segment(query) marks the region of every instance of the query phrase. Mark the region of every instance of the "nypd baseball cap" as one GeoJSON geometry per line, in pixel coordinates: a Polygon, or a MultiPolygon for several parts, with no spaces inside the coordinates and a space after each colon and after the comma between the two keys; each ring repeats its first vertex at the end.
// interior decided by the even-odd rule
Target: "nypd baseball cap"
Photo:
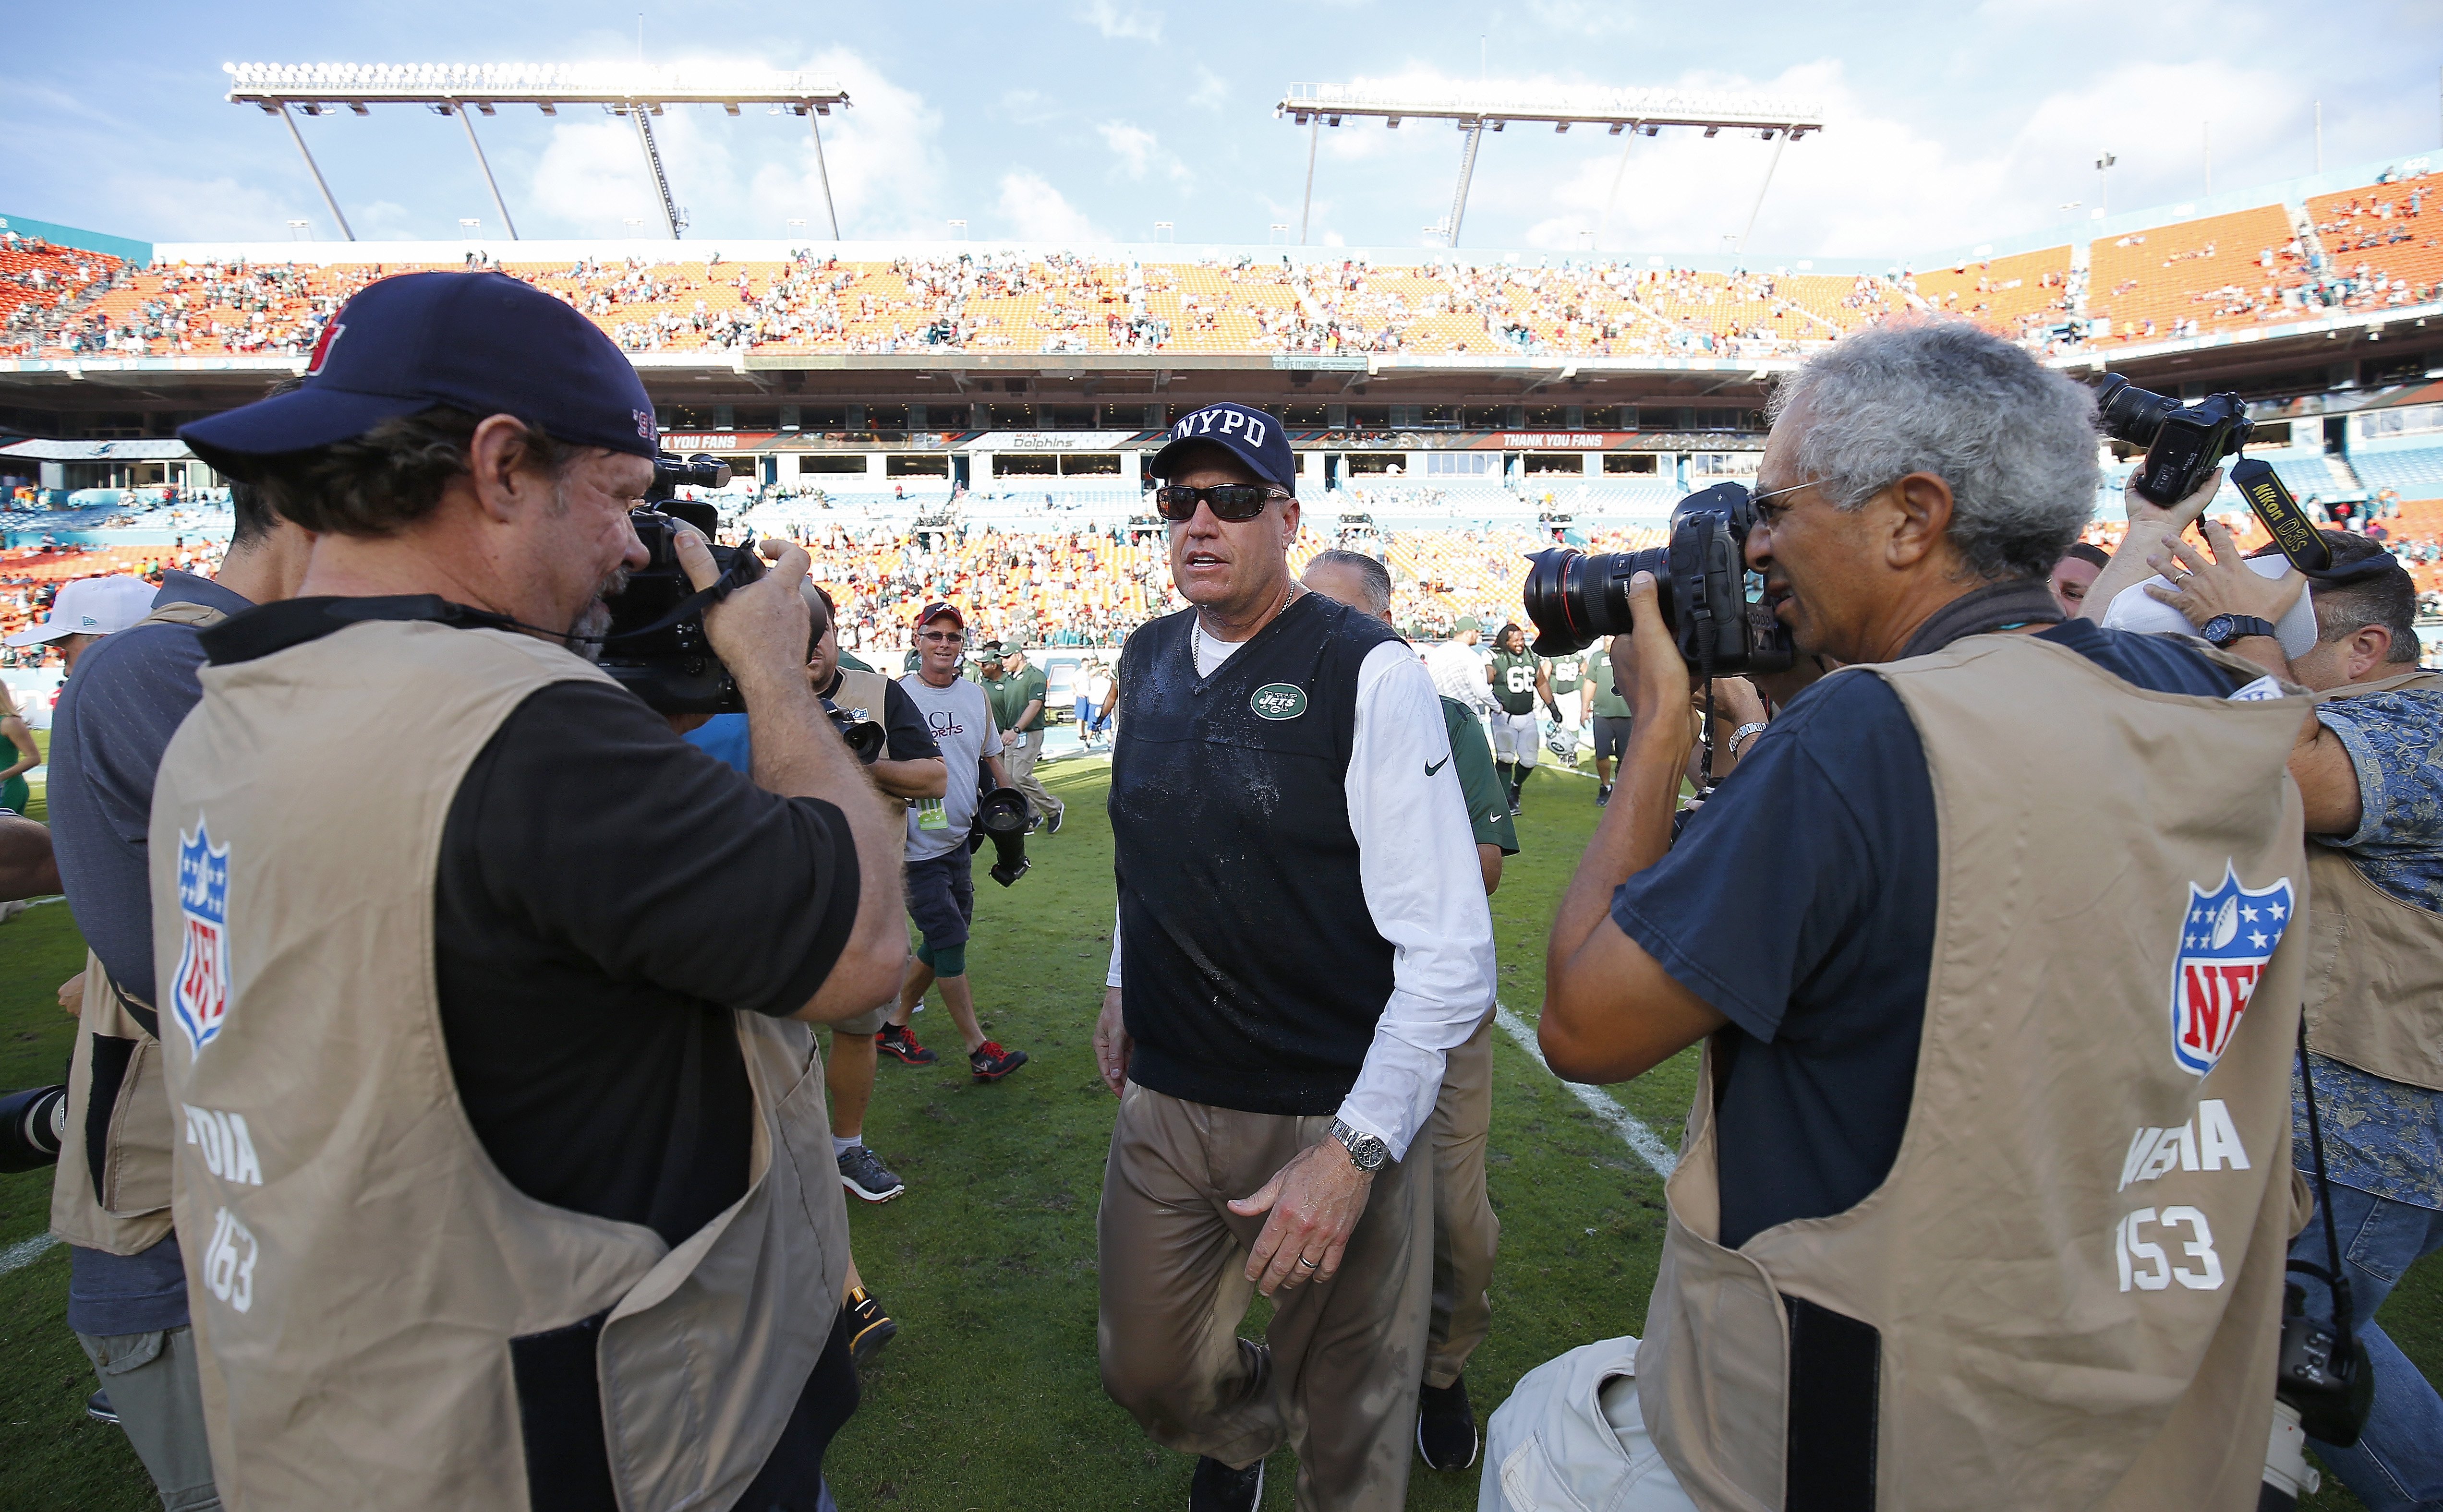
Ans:
{"type": "Polygon", "coordinates": [[[633,366],[608,335],[568,304],[516,279],[495,272],[419,272],[382,279],[355,295],[323,327],[297,390],[181,427],[178,437],[213,468],[244,480],[252,479],[258,460],[323,446],[361,435],[382,421],[445,405],[479,416],[510,413],[560,442],[653,458],[658,440],[652,403],[633,366]]]}
{"type": "Polygon", "coordinates": [[[132,627],[150,612],[157,591],[154,585],[135,576],[118,575],[77,579],[63,586],[57,592],[48,620],[28,626],[7,638],[6,645],[18,647],[50,643],[73,634],[108,635],[132,627]]]}
{"type": "Polygon", "coordinates": [[[1237,456],[1259,478],[1294,494],[1296,483],[1296,462],[1284,428],[1271,414],[1233,402],[1221,402],[1202,408],[1184,417],[1170,428],[1166,442],[1153,459],[1150,469],[1158,477],[1170,478],[1180,451],[1197,442],[1217,445],[1237,456]]]}

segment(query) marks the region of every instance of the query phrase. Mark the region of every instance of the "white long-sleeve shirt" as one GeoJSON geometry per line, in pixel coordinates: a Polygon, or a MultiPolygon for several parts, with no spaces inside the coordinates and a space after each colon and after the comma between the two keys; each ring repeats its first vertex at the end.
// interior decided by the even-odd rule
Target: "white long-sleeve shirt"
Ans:
{"type": "MultiPolygon", "coordinates": [[[[1493,1006],[1495,952],[1479,862],[1436,688],[1410,647],[1390,640],[1370,650],[1358,671],[1351,752],[1344,784],[1350,827],[1359,847],[1360,884],[1375,927],[1393,949],[1393,985],[1360,1071],[1338,1114],[1349,1125],[1382,1139],[1399,1159],[1432,1116],[1448,1053],[1468,1040],[1493,1006]]],[[[1194,638],[1200,675],[1210,676],[1242,643],[1220,642],[1200,634],[1194,638]]],[[[1121,987],[1121,938],[1116,917],[1107,985],[1121,987]]]]}

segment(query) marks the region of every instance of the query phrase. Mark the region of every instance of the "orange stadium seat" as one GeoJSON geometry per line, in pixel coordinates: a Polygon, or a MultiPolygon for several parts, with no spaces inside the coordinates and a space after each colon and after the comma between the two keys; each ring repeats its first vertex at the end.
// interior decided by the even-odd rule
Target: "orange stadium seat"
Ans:
{"type": "Polygon", "coordinates": [[[2014,338],[2025,338],[2032,329],[2065,318],[2069,308],[2072,248],[2066,245],[2057,247],[1964,263],[1914,274],[1914,290],[1935,312],[1965,316],[1988,329],[2014,338]]]}
{"type": "Polygon", "coordinates": [[[2275,205],[2188,221],[2095,243],[2091,248],[2086,315],[2111,320],[2108,339],[2124,342],[2252,326],[2288,313],[2277,297],[2281,286],[2294,282],[2302,261],[2289,249],[2295,237],[2286,209],[2275,205]]]}

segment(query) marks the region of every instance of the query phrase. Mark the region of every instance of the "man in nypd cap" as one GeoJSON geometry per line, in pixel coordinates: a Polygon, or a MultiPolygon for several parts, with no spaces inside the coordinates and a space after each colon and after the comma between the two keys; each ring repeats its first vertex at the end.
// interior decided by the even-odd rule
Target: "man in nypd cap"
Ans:
{"type": "MultiPolygon", "coordinates": [[[[620,577],[648,560],[629,515],[653,480],[652,405],[613,342],[564,303],[497,273],[416,273],[374,282],[332,318],[299,391],[185,427],[188,445],[318,537],[297,597],[243,611],[202,632],[201,699],[163,756],[150,833],[157,987],[169,1094],[188,1127],[173,1176],[216,1484],[230,1506],[822,1508],[823,1448],[856,1403],[838,1304],[849,1253],[810,1024],[853,1015],[891,993],[902,957],[894,829],[805,681],[804,553],[765,540],[770,573],[705,610],[706,633],[743,691],[753,742],[751,777],[693,748],[588,659],[620,577]]],[[[699,588],[718,576],[704,541],[683,531],[677,556],[699,588]]]]}
{"type": "Polygon", "coordinates": [[[1293,453],[1277,421],[1256,409],[1221,402],[1182,418],[1153,463],[1174,582],[1191,607],[1140,628],[1124,647],[1111,797],[1119,913],[1096,1048],[1105,1081],[1121,1099],[1100,1207],[1100,1359],[1106,1388],[1161,1444],[1196,1454],[1190,1506],[1203,1512],[1258,1506],[1266,1456],[1287,1444],[1297,1455],[1299,1508],[1386,1509],[1403,1506],[1425,1352],[1432,1276],[1431,1160],[1408,1157],[1431,1119],[1448,1053],[1468,1039],[1492,1001],[1494,943],[1469,822],[1438,697],[1415,655],[1386,624],[1300,587],[1287,564],[1300,523],[1293,453]],[[1257,1290],[1275,1302],[1264,1344],[1237,1337],[1257,1290]]]}

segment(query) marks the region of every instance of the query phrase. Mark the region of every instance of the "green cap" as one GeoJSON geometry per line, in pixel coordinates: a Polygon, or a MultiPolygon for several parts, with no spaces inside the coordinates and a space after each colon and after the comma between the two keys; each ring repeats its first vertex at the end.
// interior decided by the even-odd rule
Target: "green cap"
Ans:
{"type": "Polygon", "coordinates": [[[1452,634],[1456,635],[1471,631],[1480,631],[1479,622],[1474,616],[1460,616],[1455,621],[1452,634]]]}

